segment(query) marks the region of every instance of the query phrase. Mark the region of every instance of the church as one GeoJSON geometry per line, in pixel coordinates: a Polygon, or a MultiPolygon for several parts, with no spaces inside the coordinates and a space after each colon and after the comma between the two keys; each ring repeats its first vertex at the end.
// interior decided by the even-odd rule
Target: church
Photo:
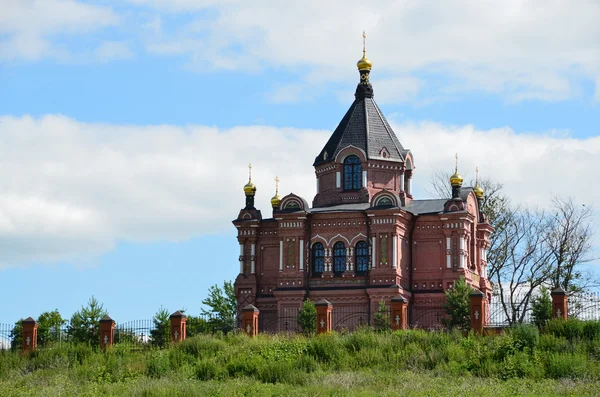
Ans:
{"type": "Polygon", "coordinates": [[[363,56],[357,63],[360,78],[353,102],[337,127],[313,161],[317,190],[311,205],[303,196],[292,193],[280,198],[277,189],[272,201],[272,217],[264,218],[254,204],[257,189],[250,176],[244,188],[245,206],[234,221],[239,245],[239,274],[235,281],[235,292],[239,311],[250,303],[260,309],[259,330],[272,332],[297,330],[296,316],[305,298],[314,301],[325,299],[333,304],[333,329],[348,329],[371,323],[381,301],[387,302],[400,294],[408,302],[409,326],[433,329],[440,326],[446,291],[461,277],[491,300],[491,285],[487,278],[486,254],[492,229],[481,209],[484,192],[476,183],[474,187],[464,187],[457,165],[451,178],[452,196],[445,199],[414,199],[411,187],[416,168],[415,154],[403,146],[374,100],[374,90],[369,79],[372,65],[363,46],[363,56]]]}

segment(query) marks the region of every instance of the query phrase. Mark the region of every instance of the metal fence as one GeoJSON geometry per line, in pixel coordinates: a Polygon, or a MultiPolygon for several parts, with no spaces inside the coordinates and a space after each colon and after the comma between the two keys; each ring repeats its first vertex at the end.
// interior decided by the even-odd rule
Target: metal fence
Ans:
{"type": "MultiPolygon", "coordinates": [[[[488,327],[501,328],[520,323],[527,324],[533,323],[532,308],[533,299],[538,295],[534,294],[528,300],[526,294],[522,293],[517,293],[511,297],[508,293],[503,296],[496,294],[492,295],[492,300],[488,304],[488,314],[489,316],[488,327]]],[[[600,293],[593,292],[577,294],[568,297],[567,305],[569,318],[574,318],[582,320],[600,320],[600,293]]]]}
{"type": "MultiPolygon", "coordinates": [[[[141,348],[153,346],[160,346],[168,342],[170,338],[170,327],[169,323],[158,325],[151,319],[142,319],[115,324],[114,337],[114,344],[136,348],[141,348]]],[[[66,320],[61,326],[48,329],[38,328],[38,348],[43,348],[47,346],[71,342],[82,338],[81,334],[92,335],[98,335],[99,344],[99,324],[87,329],[79,328],[78,332],[66,320]]],[[[187,335],[192,336],[198,334],[213,334],[219,332],[225,333],[235,329],[235,319],[225,319],[212,315],[201,315],[199,316],[188,316],[187,321],[187,335]]],[[[19,324],[0,323],[0,350],[7,350],[12,348],[21,349],[21,328],[19,324]]],[[[95,343],[95,338],[89,342],[95,343]]]]}

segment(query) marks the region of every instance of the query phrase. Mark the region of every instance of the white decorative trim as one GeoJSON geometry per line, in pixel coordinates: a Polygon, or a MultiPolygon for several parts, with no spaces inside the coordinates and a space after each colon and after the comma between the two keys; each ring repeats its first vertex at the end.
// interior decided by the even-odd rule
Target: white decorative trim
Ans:
{"type": "Polygon", "coordinates": [[[239,260],[240,266],[240,274],[244,273],[243,272],[243,266],[244,262],[243,258],[244,250],[244,244],[242,243],[239,244],[240,248],[240,256],[239,260]]]}
{"type": "Polygon", "coordinates": [[[283,271],[283,240],[280,240],[280,247],[279,264],[279,270],[280,272],[283,271]]]}
{"type": "Polygon", "coordinates": [[[358,150],[362,155],[364,160],[360,160],[362,162],[367,160],[367,156],[365,152],[361,149],[353,145],[349,145],[340,151],[335,158],[335,162],[343,163],[346,157],[347,157],[354,154],[353,153],[343,154],[343,157],[340,161],[339,159],[342,154],[348,151],[348,149],[353,148],[358,150]]]}
{"type": "Polygon", "coordinates": [[[341,188],[341,172],[337,171],[336,174],[336,188],[341,188]]]}
{"type": "Polygon", "coordinates": [[[299,270],[302,271],[304,270],[304,241],[305,240],[301,239],[299,241],[299,270]]]}
{"type": "Polygon", "coordinates": [[[256,246],[255,242],[254,244],[253,242],[251,245],[251,274],[255,274],[256,273],[255,264],[256,246]]]}

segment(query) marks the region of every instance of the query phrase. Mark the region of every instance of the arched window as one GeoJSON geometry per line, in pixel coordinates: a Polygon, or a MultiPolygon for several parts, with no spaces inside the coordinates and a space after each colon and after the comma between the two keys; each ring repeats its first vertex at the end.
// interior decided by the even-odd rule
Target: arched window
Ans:
{"type": "Polygon", "coordinates": [[[322,243],[317,242],[313,245],[312,250],[313,273],[314,274],[321,274],[324,270],[324,248],[322,243]]]}
{"type": "Polygon", "coordinates": [[[393,202],[391,198],[387,196],[383,196],[377,201],[376,206],[392,206],[393,204],[393,202]]]}
{"type": "Polygon", "coordinates": [[[355,250],[355,254],[356,272],[359,273],[366,273],[368,266],[369,257],[368,250],[368,245],[366,241],[361,241],[357,243],[355,250]]]}
{"type": "Polygon", "coordinates": [[[360,159],[354,155],[350,155],[345,158],[344,163],[344,190],[357,190],[361,189],[362,185],[362,169],[360,159]]]}
{"type": "Polygon", "coordinates": [[[343,273],[346,269],[346,248],[343,242],[337,242],[334,246],[334,273],[343,273]]]}

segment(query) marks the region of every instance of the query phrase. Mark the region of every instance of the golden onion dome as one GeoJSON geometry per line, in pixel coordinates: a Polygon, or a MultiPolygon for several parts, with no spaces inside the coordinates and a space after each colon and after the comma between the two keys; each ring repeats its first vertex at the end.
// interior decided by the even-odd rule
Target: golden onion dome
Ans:
{"type": "Polygon", "coordinates": [[[484,195],[484,191],[477,183],[476,185],[473,189],[473,190],[475,194],[478,199],[482,199],[484,195]]]}
{"type": "Polygon", "coordinates": [[[359,71],[363,71],[367,70],[370,71],[372,67],[372,62],[365,56],[367,55],[363,55],[363,57],[357,62],[357,66],[359,71]]]}
{"type": "Polygon", "coordinates": [[[281,197],[277,194],[271,198],[271,204],[273,208],[278,208],[281,201],[281,197]]]}
{"type": "Polygon", "coordinates": [[[256,191],[256,186],[251,182],[253,181],[249,181],[243,188],[246,195],[254,195],[256,191]]]}
{"type": "Polygon", "coordinates": [[[452,186],[458,186],[458,187],[462,186],[463,179],[458,172],[459,171],[455,171],[455,172],[450,178],[450,182],[452,186]]]}

